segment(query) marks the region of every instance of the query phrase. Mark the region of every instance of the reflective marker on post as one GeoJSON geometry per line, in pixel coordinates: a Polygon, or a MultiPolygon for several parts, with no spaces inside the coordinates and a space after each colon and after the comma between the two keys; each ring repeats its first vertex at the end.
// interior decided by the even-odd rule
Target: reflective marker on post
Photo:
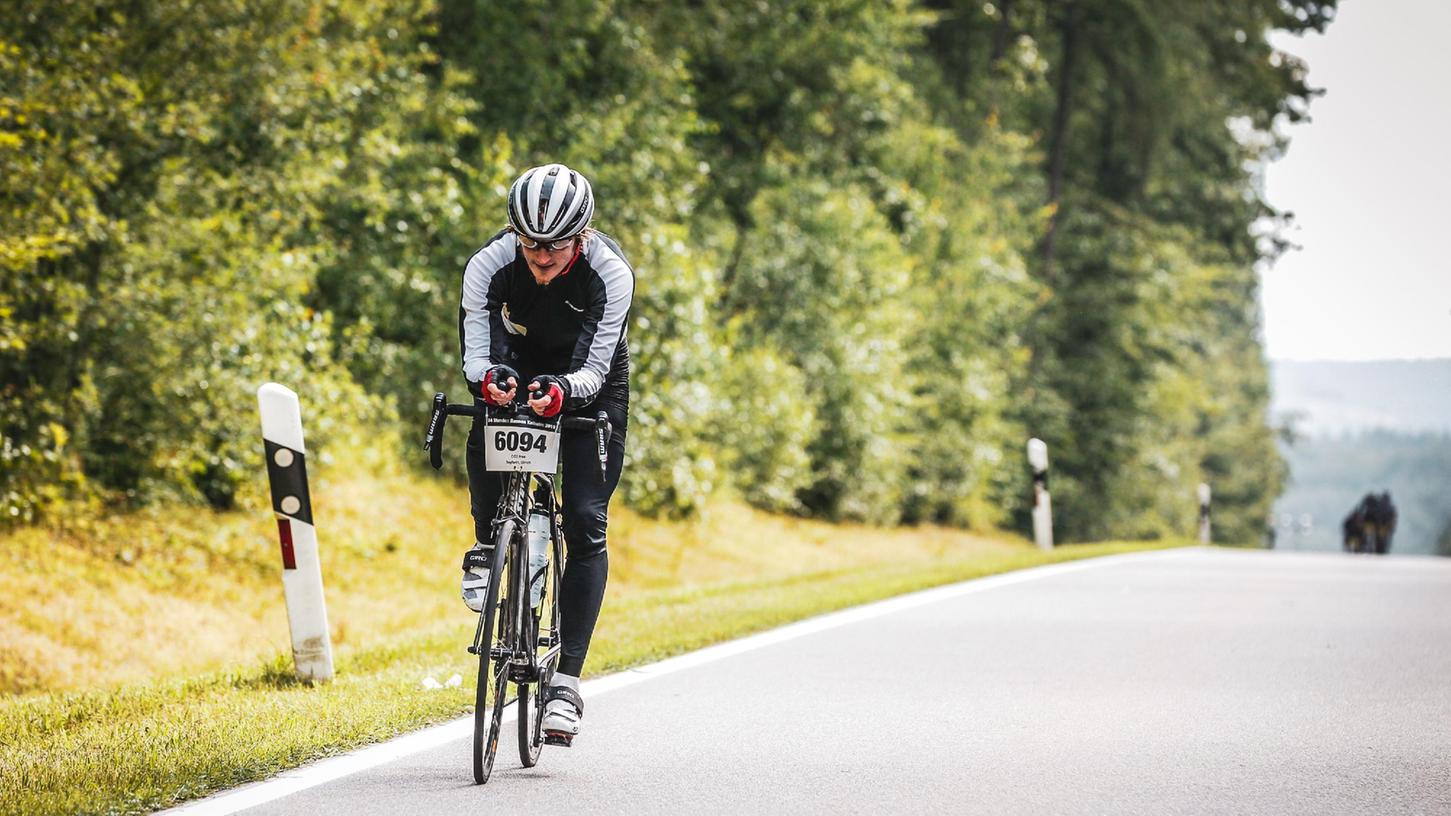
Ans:
{"type": "Polygon", "coordinates": [[[1053,548],[1051,497],[1047,486],[1048,466],[1048,455],[1046,443],[1039,439],[1033,438],[1027,442],[1027,456],[1034,473],[1034,502],[1032,514],[1035,542],[1040,549],[1048,550],[1053,548]]]}
{"type": "Polygon", "coordinates": [[[334,675],[328,622],[324,599],[316,534],[313,522],[305,464],[305,455],[298,397],[292,390],[275,383],[268,383],[259,389],[258,398],[273,507],[277,516],[279,541],[283,566],[282,576],[296,671],[299,678],[314,681],[329,681],[334,675]]]}
{"type": "Polygon", "coordinates": [[[1201,544],[1211,544],[1211,524],[1210,520],[1211,488],[1207,483],[1199,483],[1197,490],[1197,494],[1199,502],[1199,516],[1198,539],[1201,544]]]}
{"type": "Polygon", "coordinates": [[[291,524],[290,519],[280,517],[277,521],[284,570],[296,570],[295,554],[292,537],[291,524]]]}

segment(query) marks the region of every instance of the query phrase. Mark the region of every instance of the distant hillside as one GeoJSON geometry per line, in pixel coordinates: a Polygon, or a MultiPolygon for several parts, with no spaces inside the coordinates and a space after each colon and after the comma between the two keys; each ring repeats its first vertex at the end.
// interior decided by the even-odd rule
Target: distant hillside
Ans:
{"type": "Polygon", "coordinates": [[[1451,431],[1451,359],[1397,360],[1361,362],[1299,361],[1272,361],[1272,414],[1277,422],[1291,417],[1298,432],[1312,435],[1333,434],[1378,428],[1404,432],[1451,431]]]}

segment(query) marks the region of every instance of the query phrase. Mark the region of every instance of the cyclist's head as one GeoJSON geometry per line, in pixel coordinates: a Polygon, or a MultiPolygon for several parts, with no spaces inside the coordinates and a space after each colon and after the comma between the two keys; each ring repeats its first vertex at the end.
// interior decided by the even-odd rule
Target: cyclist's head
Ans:
{"type": "Polygon", "coordinates": [[[553,242],[577,236],[589,226],[594,210],[594,199],[589,181],[582,175],[561,164],[548,164],[527,170],[512,184],[508,196],[508,218],[510,226],[520,236],[533,242],[553,242]]]}

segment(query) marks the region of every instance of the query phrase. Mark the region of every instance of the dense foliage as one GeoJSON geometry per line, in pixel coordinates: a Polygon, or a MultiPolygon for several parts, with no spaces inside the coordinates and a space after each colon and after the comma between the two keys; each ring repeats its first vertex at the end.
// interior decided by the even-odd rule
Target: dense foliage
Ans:
{"type": "Polygon", "coordinates": [[[1311,96],[1301,63],[1266,44],[1269,30],[1324,28],[1334,0],[1221,0],[1151,4],[1125,0],[762,0],[751,5],[569,0],[331,0],[139,2],[83,0],[0,7],[0,435],[0,512],[26,521],[73,497],[192,500],[225,507],[256,473],[254,388],[274,378],[301,391],[314,446],[350,429],[416,426],[432,390],[460,391],[455,317],[460,274],[468,254],[500,225],[506,183],[528,165],[560,159],[590,174],[600,200],[598,226],[619,238],[639,273],[631,333],[637,364],[625,498],[643,510],[687,515],[712,491],[732,489],[759,506],[835,518],[987,525],[1023,518],[1025,438],[1049,441],[1063,537],[1152,536],[1189,529],[1197,481],[1215,484],[1220,532],[1236,540],[1256,534],[1280,485],[1283,470],[1265,422],[1267,379],[1257,336],[1254,263],[1276,250],[1273,213],[1255,192],[1254,168],[1281,147],[1275,123],[1303,115],[1311,96]]]}

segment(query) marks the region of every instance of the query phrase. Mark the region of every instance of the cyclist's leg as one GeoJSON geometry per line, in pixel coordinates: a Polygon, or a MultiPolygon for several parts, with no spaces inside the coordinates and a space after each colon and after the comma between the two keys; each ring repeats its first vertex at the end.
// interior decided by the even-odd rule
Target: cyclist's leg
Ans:
{"type": "Polygon", "coordinates": [[[491,525],[496,514],[503,484],[502,474],[488,472],[485,468],[483,446],[484,422],[480,419],[475,419],[468,436],[466,461],[471,500],[471,509],[474,520],[476,542],[491,542],[491,525]]]}
{"type": "Polygon", "coordinates": [[[606,478],[601,482],[595,436],[589,431],[571,431],[562,436],[561,453],[564,475],[562,490],[563,529],[567,547],[567,559],[560,590],[560,628],[562,652],[556,672],[576,678],[580,675],[602,602],[608,571],[606,536],[608,503],[620,479],[625,449],[626,405],[612,402],[597,405],[608,414],[614,430],[608,448],[606,478]]]}
{"type": "Polygon", "coordinates": [[[484,570],[469,567],[470,558],[477,562],[483,558],[473,550],[482,548],[493,543],[492,522],[496,514],[503,486],[502,474],[489,472],[485,469],[482,444],[483,436],[483,421],[476,420],[468,436],[466,461],[475,531],[474,540],[466,552],[461,592],[467,605],[477,612],[483,597],[487,576],[484,570]]]}

